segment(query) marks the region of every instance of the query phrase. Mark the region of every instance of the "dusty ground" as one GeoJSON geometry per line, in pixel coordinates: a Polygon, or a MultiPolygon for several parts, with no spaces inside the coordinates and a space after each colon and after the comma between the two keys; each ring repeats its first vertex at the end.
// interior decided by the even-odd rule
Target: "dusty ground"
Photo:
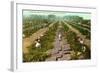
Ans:
{"type": "Polygon", "coordinates": [[[92,42],[88,39],[86,39],[86,37],[80,33],[77,29],[73,28],[72,26],[67,23],[63,21],[63,23],[65,23],[71,30],[77,34],[77,36],[82,37],[80,38],[84,39],[84,44],[88,46],[89,48],[91,46],[90,42],[92,42]]]}
{"type": "MultiPolygon", "coordinates": [[[[38,37],[42,35],[47,31],[48,31],[48,27],[44,28],[43,28],[39,30],[34,33],[29,37],[23,39],[23,53],[28,53],[28,48],[27,47],[31,45],[33,43],[35,43],[35,41],[38,37]]],[[[53,22],[53,23],[49,25],[49,27],[53,26],[54,23],[57,23],[55,22],[53,22]]]]}
{"type": "Polygon", "coordinates": [[[59,27],[62,27],[60,26],[59,26],[56,32],[56,34],[54,44],[54,48],[50,50],[49,49],[49,53],[51,53],[51,57],[47,58],[46,61],[56,61],[60,60],[58,61],[63,60],[70,60],[71,58],[71,52],[70,47],[66,40],[65,40],[63,35],[62,38],[59,42],[59,36],[58,38],[59,34],[59,27]]]}

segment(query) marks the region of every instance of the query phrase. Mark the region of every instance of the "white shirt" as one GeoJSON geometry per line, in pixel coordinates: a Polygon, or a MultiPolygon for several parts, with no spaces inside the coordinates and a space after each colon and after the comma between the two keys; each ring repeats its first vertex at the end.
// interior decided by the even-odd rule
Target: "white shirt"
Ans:
{"type": "Polygon", "coordinates": [[[37,46],[37,48],[41,46],[41,44],[37,42],[35,46],[36,48],[37,46]]]}
{"type": "Polygon", "coordinates": [[[83,41],[81,39],[80,43],[83,44],[83,41]]]}

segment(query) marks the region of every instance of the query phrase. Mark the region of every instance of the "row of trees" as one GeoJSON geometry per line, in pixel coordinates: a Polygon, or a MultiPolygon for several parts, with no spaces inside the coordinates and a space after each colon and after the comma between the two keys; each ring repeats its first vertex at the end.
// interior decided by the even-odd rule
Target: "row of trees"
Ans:
{"type": "Polygon", "coordinates": [[[55,33],[57,29],[58,24],[57,26],[58,23],[55,23],[52,27],[49,27],[49,29],[40,39],[41,47],[35,47],[35,46],[34,42],[31,46],[27,47],[29,48],[29,53],[25,54],[23,54],[23,61],[26,62],[31,62],[44,61],[46,60],[46,58],[50,57],[50,53],[46,52],[49,50],[54,48],[54,44],[53,44],[55,37],[56,34],[55,33]]]}
{"type": "Polygon", "coordinates": [[[71,48],[73,52],[71,54],[71,59],[73,60],[77,60],[81,57],[79,56],[83,56],[83,59],[90,59],[91,58],[90,53],[90,49],[88,48],[91,48],[86,46],[86,45],[80,43],[78,39],[77,34],[69,29],[67,26],[68,25],[63,24],[63,28],[65,32],[65,36],[64,34],[65,38],[65,39],[70,45],[70,49],[71,48]],[[84,49],[85,47],[85,51],[84,49]],[[65,27],[66,27],[66,28],[65,29],[65,27]],[[68,40],[66,40],[66,39],[67,39],[68,40]]]}
{"type": "Polygon", "coordinates": [[[38,30],[45,27],[48,27],[50,23],[54,22],[56,18],[56,16],[54,15],[47,15],[49,16],[41,15],[32,15],[27,17],[23,16],[23,33],[27,38],[29,36],[38,30]]]}

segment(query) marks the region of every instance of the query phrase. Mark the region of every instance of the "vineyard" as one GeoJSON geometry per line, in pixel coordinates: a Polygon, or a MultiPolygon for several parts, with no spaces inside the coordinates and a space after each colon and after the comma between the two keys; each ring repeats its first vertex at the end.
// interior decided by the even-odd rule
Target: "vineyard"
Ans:
{"type": "Polygon", "coordinates": [[[91,37],[91,23],[90,19],[85,19],[82,17],[76,15],[72,16],[66,16],[60,17],[59,15],[59,19],[56,15],[31,15],[31,16],[23,18],[23,62],[32,62],[49,61],[54,61],[71,60],[78,60],[91,59],[91,43],[90,45],[91,37]]]}

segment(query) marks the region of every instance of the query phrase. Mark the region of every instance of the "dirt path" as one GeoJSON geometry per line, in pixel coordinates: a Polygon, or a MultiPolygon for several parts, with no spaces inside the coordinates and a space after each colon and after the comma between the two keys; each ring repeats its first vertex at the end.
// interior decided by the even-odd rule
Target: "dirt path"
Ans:
{"type": "Polygon", "coordinates": [[[89,48],[90,46],[90,40],[85,38],[87,37],[86,36],[81,34],[78,30],[74,28],[70,25],[64,21],[61,21],[68,26],[71,30],[77,34],[77,36],[82,37],[80,38],[84,39],[84,44],[88,46],[89,48]]]}
{"type": "Polygon", "coordinates": [[[54,45],[54,49],[52,49],[48,52],[51,52],[51,57],[47,58],[46,61],[52,61],[65,60],[70,60],[71,58],[71,50],[68,43],[65,41],[64,37],[61,38],[61,40],[59,40],[59,27],[61,26],[59,26],[56,32],[55,40],[54,45]]]}
{"type": "MultiPolygon", "coordinates": [[[[23,53],[28,53],[28,48],[26,48],[32,44],[32,43],[36,43],[34,42],[37,38],[38,37],[42,35],[47,31],[48,31],[48,27],[44,28],[43,28],[34,33],[29,37],[23,39],[23,53]]],[[[52,25],[56,23],[57,22],[53,22],[53,23],[49,25],[49,27],[54,26],[52,25]]]]}
{"type": "Polygon", "coordinates": [[[83,24],[80,25],[90,28],[89,25],[83,24]]]}

